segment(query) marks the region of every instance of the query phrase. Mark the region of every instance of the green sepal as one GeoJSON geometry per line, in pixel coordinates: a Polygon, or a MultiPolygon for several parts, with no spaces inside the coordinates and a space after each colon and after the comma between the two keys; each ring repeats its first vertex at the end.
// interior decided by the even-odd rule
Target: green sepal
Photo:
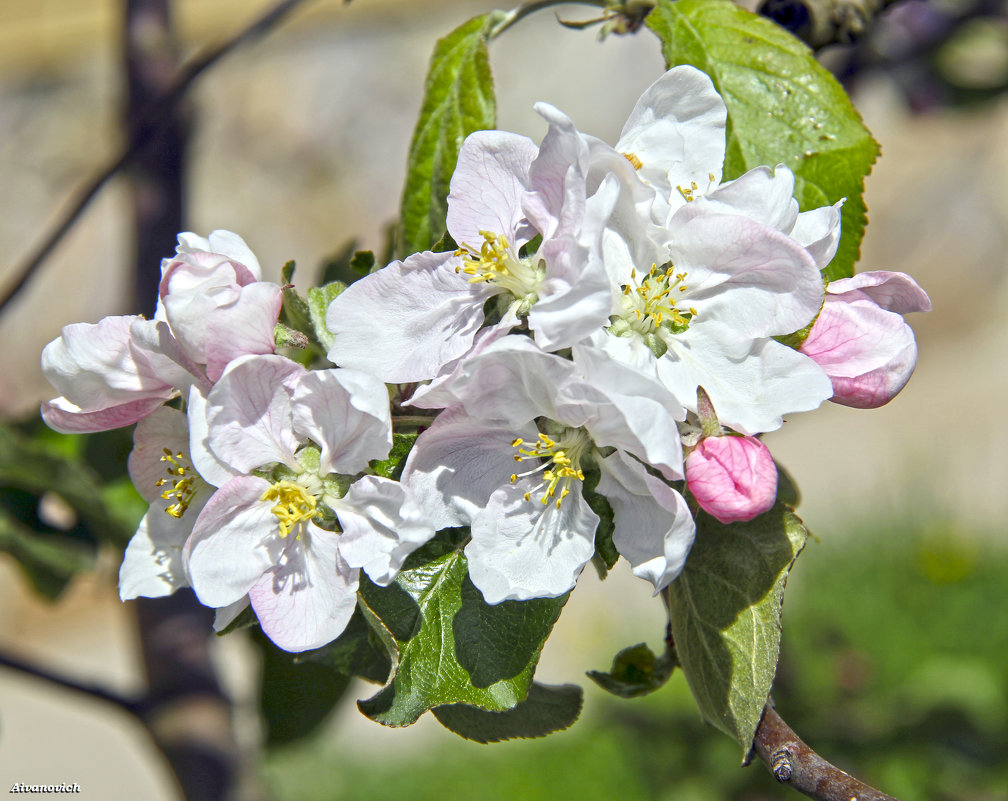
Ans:
{"type": "Polygon", "coordinates": [[[621,650],[615,657],[609,672],[595,671],[588,671],[587,674],[598,686],[614,695],[625,698],[634,698],[654,692],[667,682],[678,663],[674,652],[668,649],[660,657],[655,655],[646,644],[642,643],[621,650]]]}
{"type": "Polygon", "coordinates": [[[439,240],[432,246],[431,251],[434,252],[452,252],[456,251],[460,248],[450,233],[449,234],[446,230],[439,240]]]}
{"type": "Polygon", "coordinates": [[[671,632],[678,660],[704,719],[739,741],[744,756],[748,754],[773,682],[779,653],[781,605],[788,573],[809,536],[802,522],[787,505],[779,503],[768,512],[748,522],[723,524],[703,512],[697,514],[696,538],[683,572],[666,590],[671,632]]]}
{"type": "Polygon", "coordinates": [[[473,18],[437,42],[429,67],[421,109],[410,147],[400,215],[401,221],[396,250],[399,257],[430,249],[444,234],[449,184],[463,140],[473,131],[494,128],[496,118],[496,103],[488,60],[487,37],[492,15],[484,14],[473,18]]]}
{"type": "Polygon", "coordinates": [[[365,276],[375,271],[380,267],[373,251],[369,250],[363,251],[356,251],[351,258],[349,262],[349,269],[358,276],[365,276]]]}
{"type": "Polygon", "coordinates": [[[297,292],[292,283],[295,266],[294,261],[287,261],[281,271],[283,283],[282,294],[282,308],[279,322],[290,328],[310,336],[312,329],[311,315],[308,305],[304,298],[297,292]]]}
{"type": "Polygon", "coordinates": [[[309,339],[307,335],[300,331],[289,327],[281,323],[277,323],[274,329],[274,342],[276,347],[289,347],[302,350],[308,347],[309,343],[309,339]]]}
{"type": "Polygon", "coordinates": [[[318,287],[309,288],[307,292],[307,303],[311,324],[311,329],[315,339],[320,345],[324,352],[328,352],[332,347],[334,337],[326,327],[326,314],[329,304],[347,288],[345,283],[338,281],[333,281],[318,287]]]}
{"type": "Polygon", "coordinates": [[[614,513],[607,499],[596,490],[600,477],[600,472],[596,469],[587,471],[583,487],[584,497],[589,506],[599,517],[599,523],[596,530],[595,539],[595,551],[592,558],[592,562],[600,578],[604,579],[619,559],[619,554],[613,542],[614,522],[614,513]]]}
{"type": "Polygon", "coordinates": [[[467,530],[445,530],[409,558],[394,583],[383,589],[362,581],[361,597],[394,637],[400,664],[388,684],[374,697],[357,703],[363,714],[387,726],[409,726],[428,709],[448,704],[465,704],[496,712],[513,708],[527,696],[539,654],[568,596],[488,605],[468,577],[467,563],[461,549],[467,538],[467,530]]]}
{"type": "Polygon", "coordinates": [[[418,436],[418,433],[406,433],[394,432],[393,437],[393,444],[388,456],[385,460],[371,462],[370,469],[374,475],[397,480],[401,474],[406,460],[418,436]]]}
{"type": "Polygon", "coordinates": [[[795,174],[795,197],[803,211],[846,200],[842,209],[842,232],[837,254],[823,272],[830,280],[852,275],[867,221],[863,182],[880,150],[842,87],[830,73],[818,63],[807,46],[778,25],[727,0],[659,0],[647,19],[647,26],[660,38],[667,67],[689,63],[708,74],[728,108],[724,180],[736,178],[753,167],[786,164],[795,174]]]}
{"type": "Polygon", "coordinates": [[[541,737],[570,727],[578,718],[583,705],[583,690],[576,685],[544,685],[534,681],[526,698],[510,710],[494,712],[463,704],[444,705],[433,709],[432,713],[443,726],[466,739],[486,744],[510,739],[541,737]]]}
{"type": "Polygon", "coordinates": [[[251,606],[247,606],[240,611],[236,617],[223,628],[216,632],[217,636],[224,636],[243,629],[258,626],[258,620],[251,606]]]}

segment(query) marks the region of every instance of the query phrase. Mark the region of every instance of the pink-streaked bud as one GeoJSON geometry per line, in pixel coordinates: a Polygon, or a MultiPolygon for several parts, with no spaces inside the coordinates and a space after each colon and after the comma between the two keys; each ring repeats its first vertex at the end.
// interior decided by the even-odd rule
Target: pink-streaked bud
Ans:
{"type": "Polygon", "coordinates": [[[800,351],[815,360],[830,377],[834,389],[833,402],[858,408],[876,408],[889,402],[906,385],[916,365],[917,347],[913,332],[901,315],[916,311],[930,311],[931,305],[928,296],[914,280],[903,273],[874,271],[831,282],[827,288],[824,305],[800,351]]]}
{"type": "Polygon", "coordinates": [[[770,452],[762,442],[751,436],[729,436],[705,437],[686,458],[685,465],[687,487],[703,509],[723,523],[747,521],[769,510],[775,502],[777,489],[777,471],[770,452]]]}

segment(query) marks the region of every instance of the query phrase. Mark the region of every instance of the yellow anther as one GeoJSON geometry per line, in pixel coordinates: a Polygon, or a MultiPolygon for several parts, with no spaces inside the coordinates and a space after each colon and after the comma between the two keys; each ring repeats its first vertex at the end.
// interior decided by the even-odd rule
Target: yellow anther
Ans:
{"type": "Polygon", "coordinates": [[[317,507],[316,498],[302,485],[290,480],[283,480],[273,484],[260,496],[261,501],[277,501],[270,511],[277,517],[280,530],[280,537],[286,537],[300,523],[308,521],[316,515],[317,507]]]}
{"type": "Polygon", "coordinates": [[[163,491],[160,496],[163,500],[173,500],[175,501],[164,509],[165,513],[178,519],[184,515],[197,491],[195,484],[196,475],[189,475],[191,468],[183,463],[185,457],[182,452],[173,453],[165,447],[160,461],[167,463],[166,471],[169,477],[160,479],[154,485],[159,488],[171,484],[170,488],[163,491]]]}
{"type": "Polygon", "coordinates": [[[511,446],[516,448],[517,447],[523,443],[523,442],[522,438],[516,438],[516,439],[512,441],[511,446]]]}
{"type": "Polygon", "coordinates": [[[629,153],[622,154],[627,161],[631,163],[635,170],[640,170],[643,165],[641,160],[635,154],[629,153]]]}

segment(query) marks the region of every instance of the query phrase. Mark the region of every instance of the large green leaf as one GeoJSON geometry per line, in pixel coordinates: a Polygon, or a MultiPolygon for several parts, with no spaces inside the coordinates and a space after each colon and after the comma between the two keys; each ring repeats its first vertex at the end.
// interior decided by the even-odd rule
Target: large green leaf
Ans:
{"type": "Polygon", "coordinates": [[[437,42],[430,64],[422,106],[409,151],[406,178],[401,207],[401,224],[397,245],[398,257],[430,249],[444,234],[449,184],[463,139],[471,132],[495,127],[496,105],[488,60],[487,35],[492,15],[476,16],[437,42]]]}
{"type": "Polygon", "coordinates": [[[426,710],[446,704],[464,704],[498,712],[511,709],[526,698],[541,650],[567,598],[565,597],[488,605],[468,578],[467,563],[461,551],[460,532],[442,534],[409,560],[393,584],[383,589],[362,581],[361,592],[366,602],[396,640],[399,663],[393,679],[374,697],[358,704],[370,718],[389,726],[411,725],[426,710]]]}
{"type": "Polygon", "coordinates": [[[737,739],[748,753],[774,678],[779,653],[781,605],[787,576],[808,535],[804,525],[788,506],[778,503],[772,510],[751,521],[726,525],[703,513],[698,514],[696,540],[682,574],[668,587],[669,616],[677,657],[704,719],[737,739]]]}
{"type": "Polygon", "coordinates": [[[500,712],[489,711],[462,704],[454,704],[437,707],[431,711],[442,725],[463,737],[481,743],[496,742],[509,739],[541,737],[569,727],[578,719],[583,703],[583,690],[575,685],[550,686],[533,682],[526,699],[511,709],[500,712]]]}
{"type": "Polygon", "coordinates": [[[796,175],[795,195],[803,211],[847,198],[842,211],[843,230],[838,252],[824,273],[830,280],[852,275],[867,221],[863,198],[864,180],[880,150],[841,86],[801,41],[769,20],[745,10],[729,0],[659,0],[646,23],[660,39],[667,66],[691,64],[709,75],[728,108],[725,178],[734,178],[759,165],[786,164],[796,175]]]}
{"type": "Polygon", "coordinates": [[[658,689],[665,684],[676,667],[677,662],[675,652],[668,649],[660,656],[656,656],[645,643],[641,643],[621,650],[616,656],[609,672],[595,671],[588,671],[587,675],[602,688],[618,697],[633,698],[648,694],[658,689]]]}

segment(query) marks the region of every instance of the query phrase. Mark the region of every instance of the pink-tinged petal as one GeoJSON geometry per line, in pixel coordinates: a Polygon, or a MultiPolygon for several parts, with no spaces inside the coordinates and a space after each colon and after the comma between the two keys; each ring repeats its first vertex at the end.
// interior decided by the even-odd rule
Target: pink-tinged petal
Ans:
{"type": "Polygon", "coordinates": [[[739,214],[788,235],[795,226],[799,212],[798,202],[794,200],[794,175],[785,165],[778,165],[775,171],[765,166],[752,169],[733,181],[724,184],[706,196],[700,196],[680,213],[696,215],[710,213],[739,214]]]}
{"type": "Polygon", "coordinates": [[[274,333],[282,305],[282,292],[278,285],[267,282],[257,282],[242,288],[238,298],[234,303],[216,308],[205,321],[206,338],[205,351],[208,379],[216,382],[230,361],[248,354],[272,354],[275,348],[274,333]]]}
{"type": "Polygon", "coordinates": [[[715,186],[720,180],[725,151],[726,106],[707,75],[690,66],[679,66],[668,71],[644,91],[627,120],[616,147],[622,153],[636,156],[641,163],[641,177],[668,195],[678,186],[688,188],[694,180],[704,190],[713,178],[715,186]]]}
{"type": "Polygon", "coordinates": [[[73,405],[87,412],[97,411],[147,398],[165,399],[173,393],[173,384],[147,370],[148,364],[141,360],[138,364],[137,355],[131,346],[131,328],[135,322],[153,326],[154,322],[135,316],[103,318],[98,324],[74,324],[63,328],[61,337],[49,343],[43,350],[41,360],[42,370],[49,382],[73,405]]]}
{"type": "Polygon", "coordinates": [[[529,170],[529,193],[522,201],[527,218],[546,240],[559,235],[576,235],[584,217],[586,194],[585,176],[588,160],[588,146],[568,117],[548,103],[535,103],[534,109],[549,123],[549,129],[529,170]]]}
{"type": "Polygon", "coordinates": [[[842,296],[829,295],[819,316],[799,350],[814,360],[832,377],[852,378],[882,367],[914,344],[914,334],[901,315],[884,310],[865,297],[848,301],[855,293],[847,293],[842,296]]]}
{"type": "Polygon", "coordinates": [[[182,547],[190,533],[194,516],[187,520],[177,519],[164,513],[162,509],[152,507],[142,520],[136,532],[127,545],[119,574],[119,597],[124,601],[140,597],[156,598],[170,595],[180,588],[190,586],[182,556],[182,547]]]}
{"type": "MultiPolygon", "coordinates": [[[[164,489],[157,483],[169,477],[167,470],[169,466],[181,467],[187,472],[180,479],[193,472],[189,456],[189,432],[185,413],[170,407],[162,407],[138,423],[133,436],[133,448],[128,458],[128,471],[135,488],[148,503],[153,503],[161,498],[164,489]],[[166,449],[170,456],[173,462],[166,461],[166,449]]],[[[199,476],[195,474],[194,481],[201,481],[199,476]]]]}
{"type": "Polygon", "coordinates": [[[263,632],[279,647],[292,653],[318,648],[337,638],[345,629],[356,607],[359,570],[348,567],[338,552],[339,534],[308,524],[301,542],[290,545],[279,564],[264,573],[249,591],[249,598],[263,632]]]}
{"type": "Polygon", "coordinates": [[[687,487],[703,509],[723,523],[747,521],[769,510],[775,502],[777,489],[777,471],[771,455],[765,445],[753,437],[720,436],[706,438],[685,458],[687,487]]]}
{"type": "Polygon", "coordinates": [[[485,283],[472,284],[464,274],[457,274],[455,269],[461,262],[454,254],[425,252],[411,256],[404,262],[395,262],[352,284],[331,303],[326,313],[326,324],[334,338],[327,358],[336,365],[361,370],[390,383],[403,383],[431,379],[446,364],[468,352],[484,319],[483,304],[496,290],[485,283]]]}
{"type": "Polygon", "coordinates": [[[831,400],[836,403],[856,408],[877,408],[887,403],[901,391],[911,377],[917,362],[917,343],[912,342],[900,352],[894,355],[885,366],[856,377],[832,377],[834,392],[831,400]]]}
{"type": "Polygon", "coordinates": [[[246,473],[254,469],[276,463],[283,463],[293,468],[298,466],[294,455],[299,443],[293,428],[291,405],[291,389],[307,372],[303,367],[279,355],[244,356],[231,363],[207,398],[208,446],[217,458],[239,473],[246,473]]]}
{"type": "Polygon", "coordinates": [[[250,476],[239,476],[228,482],[211,497],[196,520],[193,530],[183,549],[183,558],[187,560],[191,584],[201,603],[211,607],[224,607],[244,597],[263,574],[277,564],[284,550],[285,542],[279,535],[278,519],[272,511],[273,502],[260,500],[270,485],[266,480],[250,476]]]}
{"type": "Polygon", "coordinates": [[[614,513],[613,543],[620,554],[630,562],[634,575],[652,582],[657,593],[677,577],[682,570],[695,538],[695,525],[687,505],[681,495],[661,480],[649,474],[643,465],[620,451],[616,451],[600,463],[601,475],[597,490],[608,499],[614,513]]]}
{"type": "Polygon", "coordinates": [[[101,432],[130,425],[144,418],[163,405],[164,399],[160,398],[142,399],[92,412],[85,412],[65,398],[61,397],[41,404],[40,413],[46,425],[58,432],[67,434],[101,432]]]}
{"type": "Polygon", "coordinates": [[[517,427],[504,423],[495,423],[471,417],[460,407],[454,407],[441,413],[430,427],[418,437],[404,467],[401,479],[423,510],[425,517],[435,529],[469,524],[478,512],[484,508],[491,494],[508,480],[515,467],[513,442],[516,437],[534,441],[539,431],[530,423],[517,427]]]}
{"type": "Polygon", "coordinates": [[[470,578],[490,605],[507,600],[526,600],[539,597],[557,597],[572,589],[583,568],[594,552],[594,536],[599,520],[582,496],[578,481],[558,508],[555,502],[541,503],[536,496],[526,502],[523,493],[535,490],[537,480],[522,479],[514,484],[507,484],[492,494],[485,508],[472,522],[472,538],[464,551],[468,561],[470,578]]]}
{"type": "Polygon", "coordinates": [[[218,229],[211,232],[208,238],[208,250],[227,256],[231,261],[242,265],[250,272],[255,281],[261,281],[261,268],[257,258],[249,248],[242,238],[233,232],[218,229]]]}
{"type": "Polygon", "coordinates": [[[219,263],[224,259],[232,263],[238,283],[243,286],[261,280],[261,269],[257,259],[242,239],[236,234],[223,230],[214,230],[207,239],[189,232],[179,234],[175,258],[162,260],[162,278],[180,264],[202,264],[219,263]]]}
{"type": "Polygon", "coordinates": [[[183,395],[187,393],[190,386],[199,386],[208,390],[210,385],[201,366],[190,358],[164,321],[137,320],[130,325],[130,345],[137,368],[141,375],[153,385],[160,383],[168,384],[180,390],[183,395]]]}
{"type": "Polygon", "coordinates": [[[932,305],[925,291],[909,276],[903,273],[887,271],[870,271],[857,274],[849,278],[832,281],[827,288],[827,294],[832,295],[842,295],[857,290],[884,310],[900,314],[931,311],[932,305]]]}
{"type": "Polygon", "coordinates": [[[832,206],[826,206],[800,213],[790,235],[807,249],[821,271],[831,262],[837,250],[841,234],[841,208],[844,202],[843,198],[832,206]]]}
{"type": "Polygon", "coordinates": [[[469,135],[463,143],[450,184],[447,214],[447,230],[458,244],[468,246],[478,252],[483,242],[483,230],[504,235],[513,247],[520,248],[532,235],[524,221],[521,200],[528,180],[529,166],[539,150],[528,137],[499,131],[479,131],[469,135]]]}
{"type": "Polygon", "coordinates": [[[385,586],[394,580],[407,556],[434,536],[435,531],[405,486],[398,482],[374,476],[364,476],[352,485],[346,496],[331,505],[336,513],[343,533],[340,539],[340,553],[350,566],[362,568],[375,583],[385,586]]]}
{"type": "Polygon", "coordinates": [[[392,442],[392,432],[388,390],[380,380],[364,372],[344,368],[309,372],[298,382],[293,395],[293,420],[295,431],[321,446],[319,474],[326,475],[333,472],[352,475],[364,469],[371,460],[387,458],[392,442]]]}
{"type": "Polygon", "coordinates": [[[675,270],[686,274],[682,305],[697,308],[699,319],[715,319],[731,325],[742,336],[759,337],[789,334],[808,325],[819,311],[823,296],[823,284],[818,268],[805,248],[784,234],[739,215],[715,214],[700,216],[678,213],[668,227],[669,251],[675,270]]]}

